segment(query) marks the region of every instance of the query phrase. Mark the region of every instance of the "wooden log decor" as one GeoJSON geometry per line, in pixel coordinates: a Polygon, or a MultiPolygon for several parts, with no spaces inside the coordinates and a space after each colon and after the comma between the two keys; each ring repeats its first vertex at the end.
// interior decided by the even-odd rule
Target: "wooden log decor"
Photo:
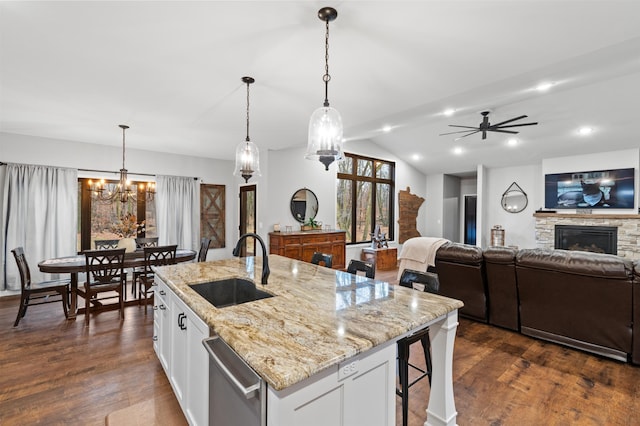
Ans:
{"type": "Polygon", "coordinates": [[[398,195],[399,211],[399,217],[398,221],[399,227],[399,243],[401,244],[410,238],[422,236],[417,229],[417,217],[419,208],[425,200],[421,197],[410,193],[410,189],[408,186],[406,190],[400,190],[398,195]]]}

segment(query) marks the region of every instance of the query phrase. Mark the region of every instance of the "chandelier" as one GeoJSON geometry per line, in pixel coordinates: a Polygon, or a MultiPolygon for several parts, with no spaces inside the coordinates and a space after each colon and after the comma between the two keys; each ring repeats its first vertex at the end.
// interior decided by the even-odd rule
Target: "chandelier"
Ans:
{"type": "MultiPolygon", "coordinates": [[[[122,140],[123,145],[122,156],[122,167],[119,172],[119,179],[117,184],[107,182],[104,178],[96,182],[88,181],[90,191],[94,199],[105,202],[111,202],[117,199],[124,204],[131,199],[135,200],[138,191],[135,185],[132,184],[128,178],[128,171],[125,167],[125,131],[130,127],[121,123],[119,126],[122,130],[123,139],[122,140]]],[[[152,201],[155,193],[155,184],[149,181],[146,185],[140,184],[139,192],[144,192],[149,199],[152,201]]]]}
{"type": "Polygon", "coordinates": [[[254,143],[250,141],[249,132],[249,88],[250,84],[254,83],[255,79],[251,77],[242,77],[242,81],[247,85],[246,105],[246,128],[247,133],[245,141],[240,143],[236,148],[235,163],[235,169],[233,174],[236,176],[241,175],[245,180],[245,184],[253,176],[261,176],[259,165],[259,152],[257,147],[254,143]]]}
{"type": "Polygon", "coordinates": [[[308,133],[308,143],[305,158],[314,160],[318,160],[325,165],[325,170],[328,170],[330,164],[334,161],[341,160],[343,156],[342,148],[343,128],[341,116],[339,112],[330,106],[328,99],[328,86],[330,79],[328,59],[329,59],[329,22],[337,19],[337,12],[334,8],[328,7],[324,7],[318,11],[318,16],[320,20],[325,21],[326,25],[325,42],[325,72],[323,79],[325,86],[325,99],[322,107],[315,110],[310,119],[308,133]]]}

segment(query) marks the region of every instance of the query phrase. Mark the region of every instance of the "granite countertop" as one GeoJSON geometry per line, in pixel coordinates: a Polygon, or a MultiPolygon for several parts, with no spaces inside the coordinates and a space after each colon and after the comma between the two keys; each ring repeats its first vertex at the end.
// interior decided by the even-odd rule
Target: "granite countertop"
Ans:
{"type": "Polygon", "coordinates": [[[418,327],[463,306],[461,301],[418,291],[275,255],[269,255],[270,274],[267,286],[260,285],[262,257],[252,257],[158,267],[154,268],[157,275],[240,356],[275,390],[282,390],[342,361],[386,342],[392,341],[418,327]],[[257,283],[257,287],[276,296],[256,301],[217,309],[194,291],[188,285],[233,277],[247,278],[257,283]]]}

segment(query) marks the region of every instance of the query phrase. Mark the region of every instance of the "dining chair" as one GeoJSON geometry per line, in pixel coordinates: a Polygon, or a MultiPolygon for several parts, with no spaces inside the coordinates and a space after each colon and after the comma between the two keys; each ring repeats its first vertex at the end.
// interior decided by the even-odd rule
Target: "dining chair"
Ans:
{"type": "Polygon", "coordinates": [[[319,252],[314,252],[311,259],[311,263],[318,265],[320,265],[320,263],[323,263],[325,267],[330,268],[332,267],[332,254],[327,254],[319,252]]]}
{"type": "Polygon", "coordinates": [[[86,279],[83,287],[79,287],[76,291],[77,295],[85,299],[85,325],[89,326],[90,314],[92,305],[98,306],[102,305],[100,301],[116,297],[112,293],[116,291],[119,303],[120,316],[123,321],[124,317],[124,305],[125,279],[124,266],[125,248],[120,249],[98,250],[91,250],[83,252],[85,256],[85,265],[86,279]],[[98,296],[104,293],[108,294],[100,298],[98,296]]]}
{"type": "Polygon", "coordinates": [[[140,305],[144,299],[145,309],[145,314],[147,313],[148,297],[147,293],[151,286],[154,285],[154,274],[151,266],[160,266],[174,264],[176,263],[176,255],[177,245],[165,245],[167,246],[150,247],[146,247],[143,249],[145,262],[144,269],[144,274],[139,276],[139,281],[140,285],[139,292],[140,297],[139,302],[140,305]]]}
{"type": "MultiPolygon", "coordinates": [[[[408,422],[408,408],[409,388],[422,379],[427,377],[431,385],[432,363],[430,349],[429,327],[425,327],[404,338],[397,341],[399,383],[402,389],[396,389],[396,394],[401,397],[402,405],[403,426],[407,426],[408,422]],[[425,359],[425,370],[410,363],[409,364],[410,350],[410,346],[414,343],[420,341],[423,348],[425,359]],[[409,383],[409,366],[418,371],[420,375],[409,383]]],[[[437,274],[428,272],[424,272],[408,269],[404,269],[398,285],[435,294],[439,293],[439,282],[437,274]]]]}
{"type": "Polygon", "coordinates": [[[115,239],[116,240],[95,240],[94,242],[96,251],[97,250],[114,249],[118,248],[118,244],[119,240],[115,239]]]}
{"type": "MultiPolygon", "coordinates": [[[[157,247],[158,245],[159,237],[141,237],[139,238],[135,238],[136,250],[141,250],[147,247],[157,247]]],[[[136,290],[138,283],[139,277],[145,273],[144,267],[137,267],[132,269],[132,285],[131,292],[134,298],[136,296],[136,290]]]]}
{"type": "Polygon", "coordinates": [[[375,262],[367,262],[359,260],[353,259],[348,263],[347,272],[353,274],[357,274],[357,272],[364,272],[365,276],[371,279],[375,279],[375,262]]]}
{"type": "Polygon", "coordinates": [[[142,249],[146,247],[157,247],[158,245],[159,237],[141,237],[135,239],[136,245],[136,249],[142,249]]]}
{"type": "Polygon", "coordinates": [[[28,306],[50,303],[59,302],[58,297],[50,298],[50,296],[60,295],[64,310],[65,318],[69,317],[67,308],[68,302],[68,295],[70,280],[55,280],[33,283],[31,280],[30,272],[22,246],[11,250],[16,261],[20,276],[21,284],[21,290],[20,307],[14,325],[15,328],[21,319],[25,316],[28,306]]]}
{"type": "Polygon", "coordinates": [[[211,240],[210,238],[205,237],[201,239],[201,243],[198,255],[197,262],[205,262],[211,240]]]}

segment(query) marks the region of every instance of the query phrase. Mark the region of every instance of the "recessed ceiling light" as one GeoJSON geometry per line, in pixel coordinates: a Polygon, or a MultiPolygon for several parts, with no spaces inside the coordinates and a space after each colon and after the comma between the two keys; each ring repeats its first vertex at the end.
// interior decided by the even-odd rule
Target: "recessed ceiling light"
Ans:
{"type": "Polygon", "coordinates": [[[453,154],[459,155],[463,153],[463,149],[460,147],[455,147],[453,151],[455,153],[453,154]]]}
{"type": "Polygon", "coordinates": [[[420,160],[421,156],[418,154],[413,154],[412,157],[412,159],[418,161],[416,160],[420,160]]]}
{"type": "Polygon", "coordinates": [[[389,125],[386,125],[382,127],[382,131],[386,133],[390,132],[392,129],[393,128],[389,125]]]}
{"type": "Polygon", "coordinates": [[[455,109],[451,108],[450,108],[443,110],[443,114],[446,116],[451,116],[455,113],[455,109]]]}
{"type": "Polygon", "coordinates": [[[537,87],[536,85],[536,90],[542,92],[546,91],[552,87],[554,83],[548,82],[542,82],[544,83],[540,83],[537,87]]]}
{"type": "Polygon", "coordinates": [[[589,127],[581,127],[578,131],[579,134],[582,135],[588,135],[592,133],[593,132],[593,128],[589,127]]]}
{"type": "Polygon", "coordinates": [[[518,140],[514,138],[510,138],[509,140],[508,138],[507,144],[510,146],[516,146],[518,144],[518,140]]]}

